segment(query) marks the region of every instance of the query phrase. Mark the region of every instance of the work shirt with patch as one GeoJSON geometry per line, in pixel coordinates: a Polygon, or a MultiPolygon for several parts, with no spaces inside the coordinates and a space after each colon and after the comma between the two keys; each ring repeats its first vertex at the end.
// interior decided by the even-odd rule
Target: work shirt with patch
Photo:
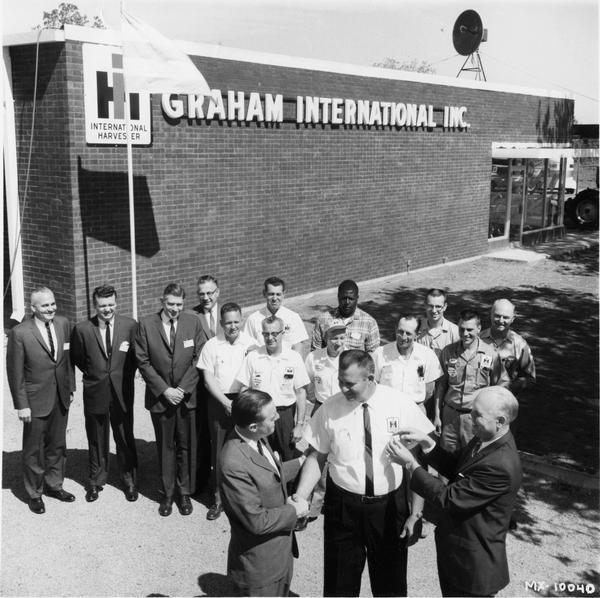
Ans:
{"type": "Polygon", "coordinates": [[[480,338],[483,342],[493,347],[499,355],[502,363],[502,379],[506,386],[510,388],[510,384],[518,379],[523,379],[527,385],[531,386],[535,383],[536,377],[535,366],[532,354],[529,346],[524,338],[512,330],[509,330],[507,336],[498,344],[492,336],[491,329],[486,329],[481,333],[480,338]]]}
{"type": "Polygon", "coordinates": [[[461,341],[453,343],[442,350],[440,357],[440,362],[448,387],[444,397],[444,403],[456,408],[470,409],[478,390],[485,387],[497,384],[507,386],[501,383],[501,376],[502,368],[499,355],[493,347],[478,339],[474,342],[476,349],[470,358],[466,356],[461,341]]]}
{"type": "MultiPolygon", "coordinates": [[[[348,400],[341,392],[328,399],[312,417],[304,433],[304,438],[315,450],[328,455],[329,474],[336,485],[350,492],[365,495],[365,430],[362,402],[348,400]]],[[[396,433],[405,428],[414,428],[425,434],[430,434],[435,428],[418,406],[406,396],[400,396],[387,386],[377,385],[375,391],[367,402],[369,411],[372,445],[374,495],[384,495],[398,488],[402,482],[403,470],[402,465],[391,461],[385,450],[388,443],[396,433]]]]}
{"type": "Polygon", "coordinates": [[[435,381],[443,375],[438,358],[433,350],[417,343],[413,343],[411,355],[406,358],[399,353],[396,342],[393,342],[378,348],[373,355],[375,366],[375,381],[405,393],[417,404],[424,402],[426,398],[426,384],[435,381]]]}
{"type": "Polygon", "coordinates": [[[261,347],[246,356],[236,378],[243,386],[266,392],[270,395],[277,407],[290,406],[296,402],[296,396],[295,391],[308,385],[310,381],[301,355],[292,349],[283,348],[281,354],[276,356],[270,356],[267,352],[265,347],[261,347]]]}

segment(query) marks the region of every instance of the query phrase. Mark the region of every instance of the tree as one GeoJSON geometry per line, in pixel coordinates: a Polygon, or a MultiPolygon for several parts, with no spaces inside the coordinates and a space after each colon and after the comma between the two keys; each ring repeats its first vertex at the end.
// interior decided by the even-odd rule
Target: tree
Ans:
{"type": "Polygon", "coordinates": [[[436,71],[432,64],[424,60],[419,63],[415,58],[411,61],[402,61],[388,57],[382,62],[377,62],[372,65],[377,67],[408,71],[423,73],[435,74],[436,71]]]}
{"type": "MultiPolygon", "coordinates": [[[[69,3],[61,2],[58,7],[49,12],[44,11],[42,29],[62,29],[65,24],[83,26],[90,26],[94,28],[100,28],[104,30],[105,26],[100,16],[94,16],[91,25],[89,17],[81,13],[76,5],[69,3]]],[[[34,28],[39,29],[40,25],[34,28]]]]}

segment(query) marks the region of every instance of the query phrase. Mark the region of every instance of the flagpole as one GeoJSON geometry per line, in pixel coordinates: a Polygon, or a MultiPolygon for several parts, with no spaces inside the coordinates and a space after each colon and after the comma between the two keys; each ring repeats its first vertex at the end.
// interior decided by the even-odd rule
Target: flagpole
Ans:
{"type": "MultiPolygon", "coordinates": [[[[137,320],[138,316],[137,307],[137,283],[136,260],[135,218],[134,201],[134,185],[132,159],[132,146],[130,124],[130,113],[131,109],[127,86],[127,77],[124,77],[124,84],[125,102],[126,108],[125,113],[126,135],[127,159],[128,190],[129,202],[129,218],[130,240],[131,262],[132,290],[132,317],[137,320]]],[[[124,0],[121,0],[121,17],[123,13],[124,0]]]]}

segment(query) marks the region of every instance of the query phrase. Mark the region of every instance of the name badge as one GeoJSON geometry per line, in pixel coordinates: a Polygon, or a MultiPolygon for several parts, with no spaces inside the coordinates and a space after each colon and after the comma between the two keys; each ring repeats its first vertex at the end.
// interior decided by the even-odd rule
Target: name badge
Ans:
{"type": "Polygon", "coordinates": [[[479,365],[480,368],[490,368],[492,364],[492,358],[488,355],[484,354],[480,356],[479,365]]]}
{"type": "Polygon", "coordinates": [[[63,350],[66,351],[68,351],[70,348],[70,344],[69,342],[65,342],[63,346],[63,350]]]}
{"type": "Polygon", "coordinates": [[[183,341],[183,347],[186,348],[193,347],[194,345],[194,340],[192,339],[187,339],[183,341]]]}
{"type": "Polygon", "coordinates": [[[391,418],[387,418],[386,423],[387,421],[387,432],[390,434],[394,434],[400,431],[400,422],[398,417],[393,417],[391,418]]]}
{"type": "Polygon", "coordinates": [[[359,340],[361,339],[361,335],[359,332],[353,331],[355,332],[351,332],[350,337],[355,340],[359,340]]]}
{"type": "Polygon", "coordinates": [[[129,350],[129,346],[130,346],[128,341],[124,341],[120,344],[119,349],[119,351],[123,352],[127,352],[129,350]]]}
{"type": "Polygon", "coordinates": [[[284,376],[282,376],[286,379],[290,379],[294,377],[294,367],[286,367],[284,371],[284,376]]]}

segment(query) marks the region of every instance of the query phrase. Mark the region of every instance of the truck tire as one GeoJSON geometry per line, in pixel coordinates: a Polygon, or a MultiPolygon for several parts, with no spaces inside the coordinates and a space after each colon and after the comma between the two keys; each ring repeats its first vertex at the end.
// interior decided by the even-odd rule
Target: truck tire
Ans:
{"type": "Polygon", "coordinates": [[[566,203],[565,208],[565,214],[570,221],[576,226],[582,228],[598,228],[599,216],[599,193],[597,189],[592,189],[588,188],[578,194],[566,203]]]}

